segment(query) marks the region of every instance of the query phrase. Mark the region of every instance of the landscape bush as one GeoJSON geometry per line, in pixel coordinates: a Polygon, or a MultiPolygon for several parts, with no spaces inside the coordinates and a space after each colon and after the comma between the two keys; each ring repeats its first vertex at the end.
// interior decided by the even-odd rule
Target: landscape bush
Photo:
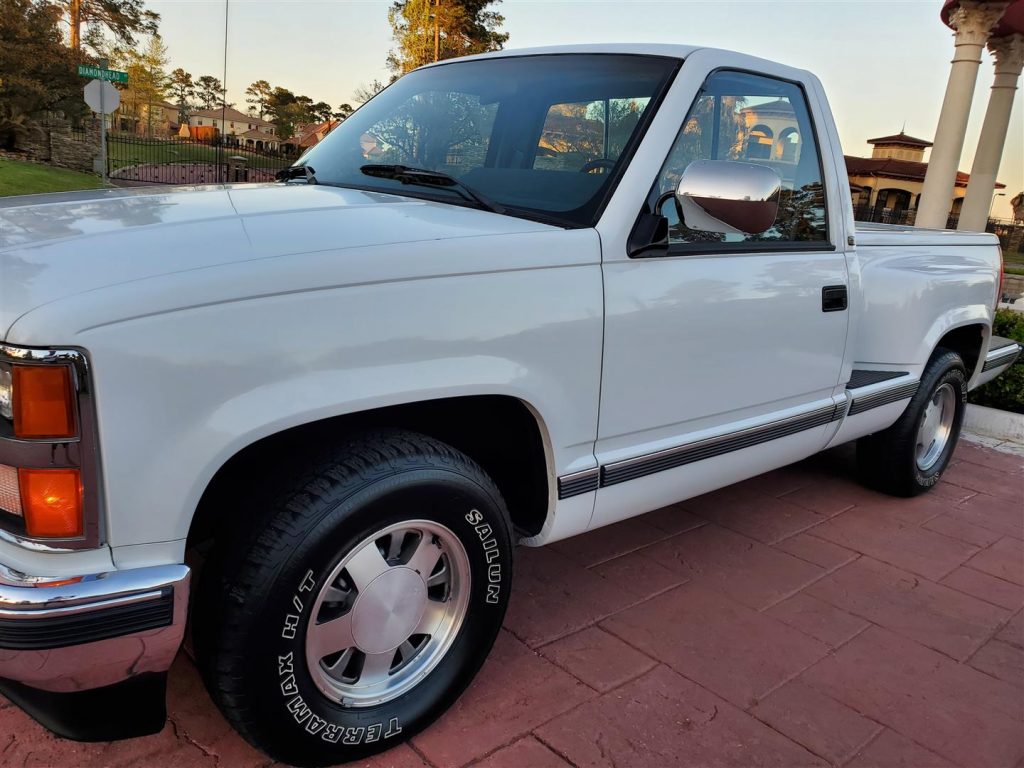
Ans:
{"type": "MultiPolygon", "coordinates": [[[[1018,413],[1024,413],[1024,356],[1021,356],[1011,368],[989,383],[973,391],[969,396],[969,401],[973,403],[1018,413]]],[[[997,310],[992,334],[1016,340],[1024,344],[1024,313],[1006,309],[997,310]]]]}

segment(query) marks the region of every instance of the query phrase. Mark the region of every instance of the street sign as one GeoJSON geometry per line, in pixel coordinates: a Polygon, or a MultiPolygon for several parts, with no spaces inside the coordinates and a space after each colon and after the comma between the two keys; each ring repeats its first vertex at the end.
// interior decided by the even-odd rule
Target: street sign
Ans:
{"type": "Polygon", "coordinates": [[[120,93],[111,83],[96,79],[89,82],[84,89],[84,98],[86,103],[94,112],[102,114],[110,114],[120,106],[120,93]]]}
{"type": "Polygon", "coordinates": [[[124,84],[128,82],[128,73],[89,65],[78,65],[77,71],[79,76],[120,83],[124,84]]]}

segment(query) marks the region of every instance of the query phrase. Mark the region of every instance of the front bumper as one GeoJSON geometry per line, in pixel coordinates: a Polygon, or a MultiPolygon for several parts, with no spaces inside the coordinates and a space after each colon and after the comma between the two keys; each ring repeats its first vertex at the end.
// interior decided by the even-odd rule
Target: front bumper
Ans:
{"type": "Polygon", "coordinates": [[[58,580],[27,576],[0,565],[0,690],[57,734],[80,739],[101,739],[142,734],[163,726],[164,710],[163,696],[165,676],[182,642],[186,621],[190,574],[187,565],[168,565],[116,571],[58,580]],[[115,700],[120,714],[134,707],[133,698],[138,699],[142,726],[125,729],[129,721],[113,722],[119,715],[103,705],[115,700]]]}

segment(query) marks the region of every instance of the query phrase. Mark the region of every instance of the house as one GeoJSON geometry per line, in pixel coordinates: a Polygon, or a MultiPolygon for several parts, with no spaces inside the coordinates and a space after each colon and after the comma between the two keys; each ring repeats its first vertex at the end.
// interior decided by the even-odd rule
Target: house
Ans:
{"type": "Polygon", "coordinates": [[[320,142],[331,131],[340,124],[340,121],[335,119],[330,119],[320,123],[300,124],[296,124],[293,136],[287,143],[292,145],[302,151],[304,151],[320,142]]]}
{"type": "Polygon", "coordinates": [[[165,138],[175,134],[179,127],[179,107],[165,100],[151,103],[139,101],[129,88],[122,93],[121,105],[111,116],[110,128],[113,130],[145,136],[165,138]]]}
{"type": "MultiPolygon", "coordinates": [[[[873,148],[871,158],[846,156],[845,159],[857,217],[863,219],[899,223],[917,209],[928,165],[924,160],[925,150],[932,146],[931,142],[901,133],[867,140],[873,148]]],[[[958,170],[949,207],[949,216],[958,216],[967,190],[970,175],[958,170]]],[[[996,189],[1004,189],[1006,185],[996,182],[996,189]]]]}
{"type": "MultiPolygon", "coordinates": [[[[928,166],[924,159],[925,152],[933,143],[906,134],[902,130],[897,134],[868,139],[872,149],[871,157],[845,156],[856,219],[889,223],[913,223],[928,166]]],[[[741,120],[735,149],[737,157],[772,166],[786,181],[800,160],[801,138],[798,124],[788,100],[781,99],[744,107],[738,110],[741,120]]],[[[958,217],[966,194],[970,174],[958,171],[948,211],[950,217],[958,217]]],[[[1005,185],[997,183],[995,189],[1004,189],[1005,185]]]]}
{"type": "Polygon", "coordinates": [[[263,136],[258,140],[267,141],[267,136],[275,138],[277,130],[274,124],[232,108],[222,108],[198,110],[190,113],[188,122],[190,127],[208,128],[212,126],[219,135],[237,137],[253,132],[257,132],[263,136]]]}
{"type": "Polygon", "coordinates": [[[253,129],[244,133],[236,135],[235,138],[239,146],[258,151],[270,151],[275,152],[280,149],[281,143],[279,139],[273,135],[257,129],[253,129]]]}

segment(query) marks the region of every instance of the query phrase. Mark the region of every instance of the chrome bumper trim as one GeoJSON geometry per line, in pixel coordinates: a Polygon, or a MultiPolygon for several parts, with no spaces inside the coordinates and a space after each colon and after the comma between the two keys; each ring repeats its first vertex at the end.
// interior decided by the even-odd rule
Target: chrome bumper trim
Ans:
{"type": "Polygon", "coordinates": [[[111,685],[148,672],[165,672],[170,666],[183,640],[189,593],[190,571],[186,565],[166,565],[88,575],[74,580],[58,580],[27,576],[0,565],[0,616],[14,640],[21,624],[29,633],[38,627],[71,618],[78,627],[87,627],[92,616],[100,623],[116,612],[120,617],[135,607],[156,606],[171,599],[169,624],[165,615],[162,626],[132,632],[128,622],[126,633],[82,643],[43,648],[0,648],[0,677],[43,690],[55,692],[81,691],[111,685]]]}

